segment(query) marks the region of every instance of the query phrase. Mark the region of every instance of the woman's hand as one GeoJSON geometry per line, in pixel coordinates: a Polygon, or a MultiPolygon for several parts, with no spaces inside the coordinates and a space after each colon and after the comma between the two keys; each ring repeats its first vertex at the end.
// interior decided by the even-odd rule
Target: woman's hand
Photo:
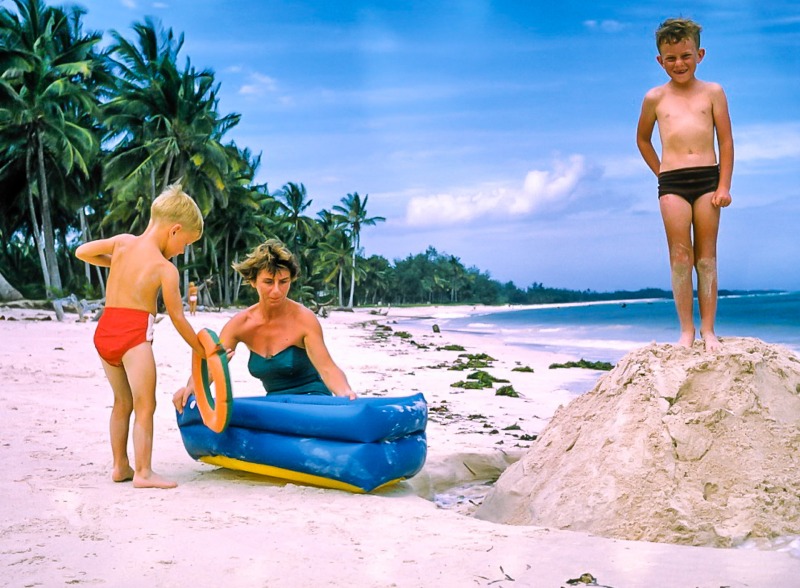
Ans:
{"type": "Polygon", "coordinates": [[[173,404],[178,412],[182,414],[184,408],[189,396],[194,392],[192,384],[188,384],[180,389],[173,395],[173,404]]]}
{"type": "Polygon", "coordinates": [[[348,389],[348,390],[335,394],[337,396],[346,397],[350,399],[351,400],[355,400],[357,397],[356,393],[351,390],[348,389]]]}

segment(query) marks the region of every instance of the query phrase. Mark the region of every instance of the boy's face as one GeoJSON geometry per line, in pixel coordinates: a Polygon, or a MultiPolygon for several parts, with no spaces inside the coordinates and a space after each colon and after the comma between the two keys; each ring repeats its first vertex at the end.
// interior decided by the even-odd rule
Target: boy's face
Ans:
{"type": "Polygon", "coordinates": [[[686,38],[676,43],[662,43],[659,49],[658,62],[664,69],[669,77],[676,83],[687,83],[694,79],[697,66],[703,59],[705,52],[702,48],[698,49],[693,39],[686,38]]]}

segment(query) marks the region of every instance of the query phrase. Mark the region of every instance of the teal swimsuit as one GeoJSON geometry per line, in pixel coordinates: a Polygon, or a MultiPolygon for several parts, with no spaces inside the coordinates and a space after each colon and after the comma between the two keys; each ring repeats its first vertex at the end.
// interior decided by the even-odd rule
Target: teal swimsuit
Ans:
{"type": "Polygon", "coordinates": [[[250,374],[261,381],[268,394],[299,394],[332,395],[323,382],[319,374],[311,362],[305,349],[294,346],[289,346],[272,357],[264,357],[251,351],[248,366],[250,374]]]}

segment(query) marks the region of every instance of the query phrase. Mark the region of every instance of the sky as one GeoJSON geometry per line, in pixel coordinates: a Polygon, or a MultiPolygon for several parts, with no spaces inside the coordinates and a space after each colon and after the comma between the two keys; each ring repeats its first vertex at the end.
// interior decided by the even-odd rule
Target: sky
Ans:
{"type": "Polygon", "coordinates": [[[690,17],[703,25],[701,44],[707,52],[696,73],[700,79],[721,83],[728,98],[736,147],[731,206],[723,210],[718,245],[719,284],[722,289],[800,289],[800,3],[795,0],[608,1],[462,0],[363,1],[341,0],[81,0],[73,2],[86,8],[85,27],[95,30],[115,30],[132,39],[131,25],[149,15],[186,37],[180,58],[214,71],[220,84],[220,112],[241,114],[241,123],[225,137],[263,157],[257,178],[275,192],[288,182],[303,183],[312,202],[309,213],[331,208],[350,192],[368,196],[367,213],[387,220],[361,232],[364,255],[382,255],[391,261],[423,252],[430,246],[502,281],[524,288],[535,282],[550,287],[603,291],[670,286],[667,246],[658,206],[656,178],[641,159],[634,140],[643,94],[668,79],[656,61],[654,31],[665,18],[690,17]]]}

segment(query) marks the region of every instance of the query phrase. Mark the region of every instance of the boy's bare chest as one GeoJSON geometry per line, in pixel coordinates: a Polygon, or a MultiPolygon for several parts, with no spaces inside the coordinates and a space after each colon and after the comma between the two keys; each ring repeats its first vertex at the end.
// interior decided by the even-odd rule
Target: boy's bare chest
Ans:
{"type": "Polygon", "coordinates": [[[712,102],[707,95],[701,93],[694,95],[686,96],[669,94],[662,97],[656,108],[656,118],[660,126],[674,126],[679,128],[695,126],[706,127],[713,124],[713,113],[712,102]]]}

